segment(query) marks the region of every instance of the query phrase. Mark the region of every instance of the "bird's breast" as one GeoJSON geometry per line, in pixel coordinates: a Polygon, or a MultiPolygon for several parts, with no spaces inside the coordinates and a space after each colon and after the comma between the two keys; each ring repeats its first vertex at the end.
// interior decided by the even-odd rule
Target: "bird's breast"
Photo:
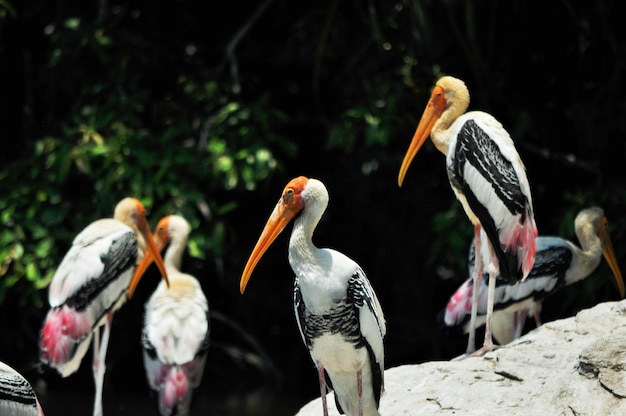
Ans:
{"type": "Polygon", "coordinates": [[[356,314],[356,309],[351,305],[341,302],[328,311],[320,313],[314,312],[306,304],[304,315],[304,335],[310,345],[318,339],[322,339],[327,335],[338,335],[337,339],[333,338],[334,342],[340,342],[352,345],[354,349],[363,346],[363,340],[360,329],[359,320],[356,314]]]}
{"type": "Polygon", "coordinates": [[[356,344],[348,341],[340,334],[327,332],[319,336],[313,340],[310,353],[314,360],[321,362],[326,369],[332,372],[352,372],[363,368],[367,362],[368,358],[367,348],[363,347],[356,347],[356,344]]]}

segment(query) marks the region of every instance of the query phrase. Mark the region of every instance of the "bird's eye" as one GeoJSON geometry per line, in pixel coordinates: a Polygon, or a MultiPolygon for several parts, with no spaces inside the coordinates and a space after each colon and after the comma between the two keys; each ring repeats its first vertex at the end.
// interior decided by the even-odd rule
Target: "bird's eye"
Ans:
{"type": "Polygon", "coordinates": [[[287,188],[289,189],[286,189],[283,195],[283,202],[285,203],[289,203],[293,200],[295,191],[291,188],[287,188]]]}

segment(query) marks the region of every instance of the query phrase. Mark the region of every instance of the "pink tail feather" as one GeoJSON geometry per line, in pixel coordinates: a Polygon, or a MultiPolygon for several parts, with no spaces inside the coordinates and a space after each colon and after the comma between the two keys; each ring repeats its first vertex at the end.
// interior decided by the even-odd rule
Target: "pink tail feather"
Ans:
{"type": "Polygon", "coordinates": [[[538,232],[532,213],[528,208],[524,222],[517,221],[515,225],[501,235],[500,241],[505,251],[516,253],[518,269],[522,269],[522,282],[528,276],[534,265],[537,250],[536,243],[538,232]]]}
{"type": "Polygon", "coordinates": [[[182,413],[186,412],[189,407],[191,399],[191,392],[187,376],[181,368],[172,365],[169,372],[164,379],[159,395],[159,405],[162,414],[172,414],[172,409],[177,408],[178,412],[182,413]]]}
{"type": "Polygon", "coordinates": [[[61,365],[72,359],[77,346],[91,331],[93,323],[83,315],[70,308],[64,306],[60,308],[54,308],[49,311],[40,334],[40,343],[41,359],[55,366],[61,365]]]}
{"type": "Polygon", "coordinates": [[[526,215],[526,222],[522,225],[523,230],[518,241],[518,251],[519,265],[522,269],[523,273],[523,280],[526,278],[533,268],[537,250],[536,240],[538,235],[538,231],[534,219],[532,215],[526,215]]]}
{"type": "Polygon", "coordinates": [[[471,280],[467,280],[464,284],[460,286],[457,290],[451,297],[446,307],[444,321],[447,326],[455,326],[459,324],[464,320],[465,316],[471,313],[473,290],[473,284],[471,280]]]}

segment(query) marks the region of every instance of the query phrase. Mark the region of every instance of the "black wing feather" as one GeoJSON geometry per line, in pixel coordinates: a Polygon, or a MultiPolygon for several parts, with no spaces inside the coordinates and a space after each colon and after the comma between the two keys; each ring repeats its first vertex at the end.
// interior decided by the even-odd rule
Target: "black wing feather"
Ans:
{"type": "Polygon", "coordinates": [[[503,156],[496,144],[473,120],[468,120],[463,126],[458,134],[456,148],[456,163],[448,168],[448,174],[451,184],[465,196],[471,209],[479,219],[484,230],[491,242],[499,262],[501,275],[513,282],[520,280],[524,274],[518,266],[517,253],[504,251],[499,242],[498,229],[487,209],[477,198],[464,176],[465,163],[468,163],[478,171],[491,185],[493,190],[512,215],[520,215],[522,223],[530,212],[528,199],[521,191],[519,178],[510,161],[503,156]]]}
{"type": "MultiPolygon", "coordinates": [[[[573,255],[571,249],[565,246],[551,246],[537,252],[533,268],[530,272],[524,283],[515,283],[518,284],[526,284],[525,282],[532,282],[533,279],[549,277],[559,280],[551,291],[543,290],[533,291],[523,298],[517,299],[512,299],[508,301],[494,305],[494,310],[500,310],[505,309],[512,304],[530,298],[537,300],[542,300],[551,294],[566,286],[565,277],[571,265],[573,255]]],[[[475,260],[475,246],[473,241],[468,256],[470,272],[472,270],[475,260]]],[[[499,275],[496,281],[496,287],[511,285],[509,281],[499,275]]],[[[488,273],[483,273],[483,279],[488,279],[488,273]]]]}
{"type": "MultiPolygon", "coordinates": [[[[378,406],[382,388],[382,374],[379,363],[371,347],[361,332],[359,316],[360,308],[366,305],[376,318],[379,328],[382,328],[380,318],[376,312],[372,291],[362,271],[358,270],[349,280],[346,298],[338,303],[329,313],[318,315],[308,314],[302,297],[297,278],[294,287],[294,309],[302,338],[309,351],[312,347],[312,340],[328,332],[341,334],[347,342],[353,344],[354,348],[367,348],[372,373],[374,394],[378,406]]],[[[341,414],[344,413],[335,394],[336,405],[341,414]]],[[[327,384],[332,390],[332,383],[326,373],[327,384]]]]}
{"type": "Polygon", "coordinates": [[[137,256],[137,240],[135,234],[129,231],[125,233],[119,238],[113,241],[109,250],[105,255],[101,256],[101,262],[105,265],[100,278],[91,280],[73,295],[66,300],[66,305],[80,311],[86,309],[93,300],[99,296],[102,291],[122,273],[130,268],[135,267],[137,256]]]}
{"type": "Polygon", "coordinates": [[[19,403],[28,406],[37,407],[37,401],[35,393],[30,383],[21,375],[17,371],[1,366],[0,369],[0,402],[6,401],[7,402],[19,403]]]}

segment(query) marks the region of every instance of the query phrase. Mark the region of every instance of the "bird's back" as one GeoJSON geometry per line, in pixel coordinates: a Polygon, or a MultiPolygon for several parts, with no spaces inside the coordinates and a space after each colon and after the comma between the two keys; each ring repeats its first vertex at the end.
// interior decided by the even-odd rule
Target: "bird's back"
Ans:
{"type": "Polygon", "coordinates": [[[93,331],[104,323],[107,314],[119,308],[126,301],[126,292],[136,263],[137,253],[136,237],[131,228],[113,219],[104,219],[92,223],[77,236],[58,268],[49,287],[49,300],[51,308],[46,317],[40,336],[40,349],[42,361],[56,368],[64,377],[77,370],[86,351],[93,331]]]}
{"type": "MultiPolygon", "coordinates": [[[[533,268],[525,281],[513,284],[501,276],[497,277],[494,298],[494,316],[515,304],[520,304],[519,308],[523,307],[522,302],[530,301],[526,304],[539,303],[545,298],[566,285],[565,279],[573,257],[572,244],[566,240],[558,237],[543,236],[536,238],[538,250],[533,268]]],[[[445,310],[444,321],[447,326],[455,326],[467,323],[471,312],[471,302],[473,290],[473,280],[470,276],[451,297],[445,310]]],[[[485,274],[479,288],[477,310],[479,315],[485,314],[487,310],[488,279],[485,274]]],[[[468,258],[468,268],[471,272],[475,260],[474,246],[472,242],[468,258]]]]}
{"type": "Polygon", "coordinates": [[[111,291],[102,302],[102,308],[107,309],[116,301],[128,285],[137,259],[137,239],[132,229],[118,221],[111,219],[103,219],[93,223],[82,231],[74,240],[72,245],[57,269],[49,287],[49,299],[51,307],[56,307],[66,303],[77,309],[81,310],[88,306],[104,289],[111,291]]]}
{"type": "Polygon", "coordinates": [[[142,336],[144,364],[148,381],[152,389],[159,392],[159,404],[162,414],[168,414],[174,409],[179,413],[189,408],[192,390],[200,384],[202,377],[208,349],[210,332],[208,302],[197,280],[189,275],[167,270],[171,280],[169,288],[162,282],[146,304],[146,311],[142,336]]]}
{"type": "Polygon", "coordinates": [[[490,241],[498,258],[501,274],[514,282],[523,279],[531,271],[536,251],[535,240],[537,233],[534,217],[530,188],[524,167],[509,135],[492,116],[481,112],[469,112],[458,118],[450,129],[454,134],[447,156],[447,166],[448,176],[453,189],[468,215],[474,224],[480,224],[490,241]]]}

